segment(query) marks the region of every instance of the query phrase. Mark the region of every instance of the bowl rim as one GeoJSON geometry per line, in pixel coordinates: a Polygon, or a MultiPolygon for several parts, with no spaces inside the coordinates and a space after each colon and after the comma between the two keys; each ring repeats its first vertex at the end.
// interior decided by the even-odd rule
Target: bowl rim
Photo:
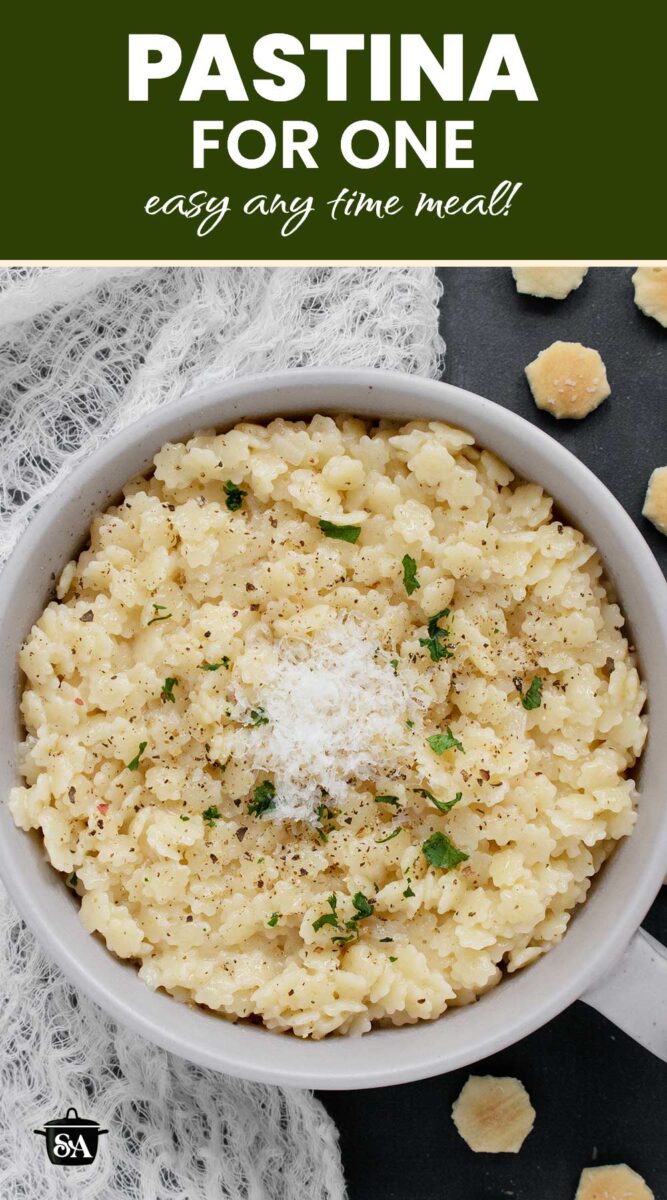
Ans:
{"type": "MultiPolygon", "coordinates": [[[[73,946],[63,937],[40,880],[23,874],[8,840],[0,836],[0,875],[20,912],[49,955],[75,983],[113,1017],[169,1051],[207,1067],[266,1083],[337,1089],[384,1086],[439,1074],[479,1060],[534,1031],[584,992],[621,955],[662,883],[667,855],[667,811],[658,820],[646,861],[609,929],[593,944],[581,933],[582,917],[572,923],[564,940],[537,963],[506,980],[476,1004],[452,1010],[445,1016],[454,1043],[442,1051],[434,1034],[444,1018],[393,1029],[376,1029],[362,1038],[329,1038],[316,1042],[236,1024],[147,988],[136,972],[100,945],[105,958],[132,974],[145,996],[135,988],[108,982],[115,970],[105,971],[101,957],[88,946],[98,944],[79,922],[73,946]],[[477,1034],[466,1043],[466,1014],[478,1009],[499,993],[530,993],[524,981],[558,955],[565,964],[564,947],[579,945],[579,963],[576,971],[541,971],[541,984],[529,1008],[505,1004],[505,1021],[491,1029],[468,1021],[477,1034]],[[218,1043],[196,1023],[201,1017],[225,1030],[218,1043]]],[[[370,393],[396,399],[406,406],[405,420],[440,420],[472,431],[477,442],[511,463],[511,455],[498,449],[499,439],[550,465],[564,485],[575,483],[635,568],[653,623],[660,636],[654,650],[667,675],[667,582],[643,537],[625,510],[595,475],[554,438],[505,407],[447,383],[374,368],[297,368],[284,371],[206,384],[129,425],[77,465],[64,482],[48,496],[6,564],[0,596],[0,623],[3,627],[17,588],[31,573],[31,560],[62,512],[115,465],[138,456],[138,446],[145,446],[149,461],[160,446],[174,437],[184,437],[203,427],[229,428],[240,422],[264,419],[253,412],[244,418],[243,410],[251,400],[264,401],[266,417],[300,417],[320,411],[367,414],[370,393]],[[302,396],[311,391],[342,396],[338,402],[305,404],[302,396]],[[424,417],[419,401],[444,408],[441,415],[424,417]],[[351,388],[359,391],[359,403],[352,404],[342,398],[351,388]],[[491,437],[478,436],[472,425],[490,428],[491,437]]],[[[0,754],[8,783],[14,766],[15,747],[0,754]]],[[[88,502],[80,533],[86,532],[95,507],[88,502]]],[[[49,868],[60,889],[65,891],[56,872],[49,868]]],[[[125,480],[138,472],[128,467],[125,480]]],[[[583,915],[594,900],[578,909],[583,915]]],[[[541,483],[551,495],[554,487],[541,483]]]]}

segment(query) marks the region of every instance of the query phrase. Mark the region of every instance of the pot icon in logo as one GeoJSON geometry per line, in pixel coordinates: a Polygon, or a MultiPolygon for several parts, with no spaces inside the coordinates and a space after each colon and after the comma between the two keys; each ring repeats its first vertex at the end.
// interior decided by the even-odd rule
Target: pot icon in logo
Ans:
{"type": "Polygon", "coordinates": [[[99,1137],[109,1131],[105,1129],[100,1129],[98,1122],[79,1117],[75,1108],[70,1106],[65,1117],[45,1122],[45,1128],[32,1131],[46,1138],[46,1147],[49,1159],[52,1164],[65,1166],[88,1165],[94,1161],[97,1153],[99,1137]]]}

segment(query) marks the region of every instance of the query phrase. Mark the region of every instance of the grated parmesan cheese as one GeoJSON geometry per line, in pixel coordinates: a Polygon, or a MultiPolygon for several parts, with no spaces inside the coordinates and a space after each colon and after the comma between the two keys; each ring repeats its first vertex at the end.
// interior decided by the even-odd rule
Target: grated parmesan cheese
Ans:
{"type": "MultiPolygon", "coordinates": [[[[419,688],[419,673],[406,664],[395,674],[390,653],[380,648],[370,628],[353,619],[338,618],[305,641],[281,640],[271,651],[261,689],[261,703],[270,721],[265,726],[237,729],[235,750],[257,771],[272,774],[276,789],[275,806],[270,814],[274,819],[316,822],[318,806],[328,799],[343,806],[350,780],[363,781],[385,772],[387,761],[396,761],[397,748],[407,745],[407,720],[417,722],[428,701],[419,688]]],[[[237,695],[241,715],[258,706],[244,695],[237,695]]]]}

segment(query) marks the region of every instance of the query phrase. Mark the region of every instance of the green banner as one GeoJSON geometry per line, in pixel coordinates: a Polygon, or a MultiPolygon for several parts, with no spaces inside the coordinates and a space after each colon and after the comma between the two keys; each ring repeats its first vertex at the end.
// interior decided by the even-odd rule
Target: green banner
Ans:
{"type": "Polygon", "coordinates": [[[665,102],[664,57],[667,9],[647,2],[626,10],[566,0],[551,6],[529,3],[437,5],[419,0],[400,9],[372,3],[245,5],[117,2],[113,5],[5,6],[3,14],[2,131],[5,178],[0,200],[0,257],[6,261],[74,259],[330,260],[343,259],[507,260],[516,258],[655,259],[665,255],[663,167],[665,102]]]}

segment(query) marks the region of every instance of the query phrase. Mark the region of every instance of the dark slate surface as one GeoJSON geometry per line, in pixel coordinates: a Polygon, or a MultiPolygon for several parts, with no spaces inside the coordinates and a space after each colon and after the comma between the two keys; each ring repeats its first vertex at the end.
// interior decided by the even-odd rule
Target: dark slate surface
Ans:
{"type": "MultiPolygon", "coordinates": [[[[667,1067],[582,1003],[576,1004],[541,1030],[511,1048],[471,1068],[397,1088],[320,1095],[339,1127],[350,1200],[573,1200],[581,1168],[596,1163],[626,1161],[649,1181],[658,1200],[667,1198],[667,1067]],[[535,1128],[519,1155],[474,1155],[457,1135],[450,1118],[451,1105],[470,1072],[515,1075],[525,1082],[538,1114],[535,1128]]],[[[517,296],[509,270],[497,268],[449,268],[443,270],[442,328],[448,344],[445,378],[515,410],[560,440],[599,476],[630,512],[667,572],[667,540],[640,516],[646,482],[654,466],[667,464],[667,331],[635,309],[630,269],[595,268],[579,290],[562,303],[517,296]],[[536,410],[523,374],[524,366],[543,348],[559,338],[598,347],[606,364],[613,396],[583,422],[559,422],[536,410]]],[[[644,925],[667,942],[667,887],[663,889],[644,925]]]]}

